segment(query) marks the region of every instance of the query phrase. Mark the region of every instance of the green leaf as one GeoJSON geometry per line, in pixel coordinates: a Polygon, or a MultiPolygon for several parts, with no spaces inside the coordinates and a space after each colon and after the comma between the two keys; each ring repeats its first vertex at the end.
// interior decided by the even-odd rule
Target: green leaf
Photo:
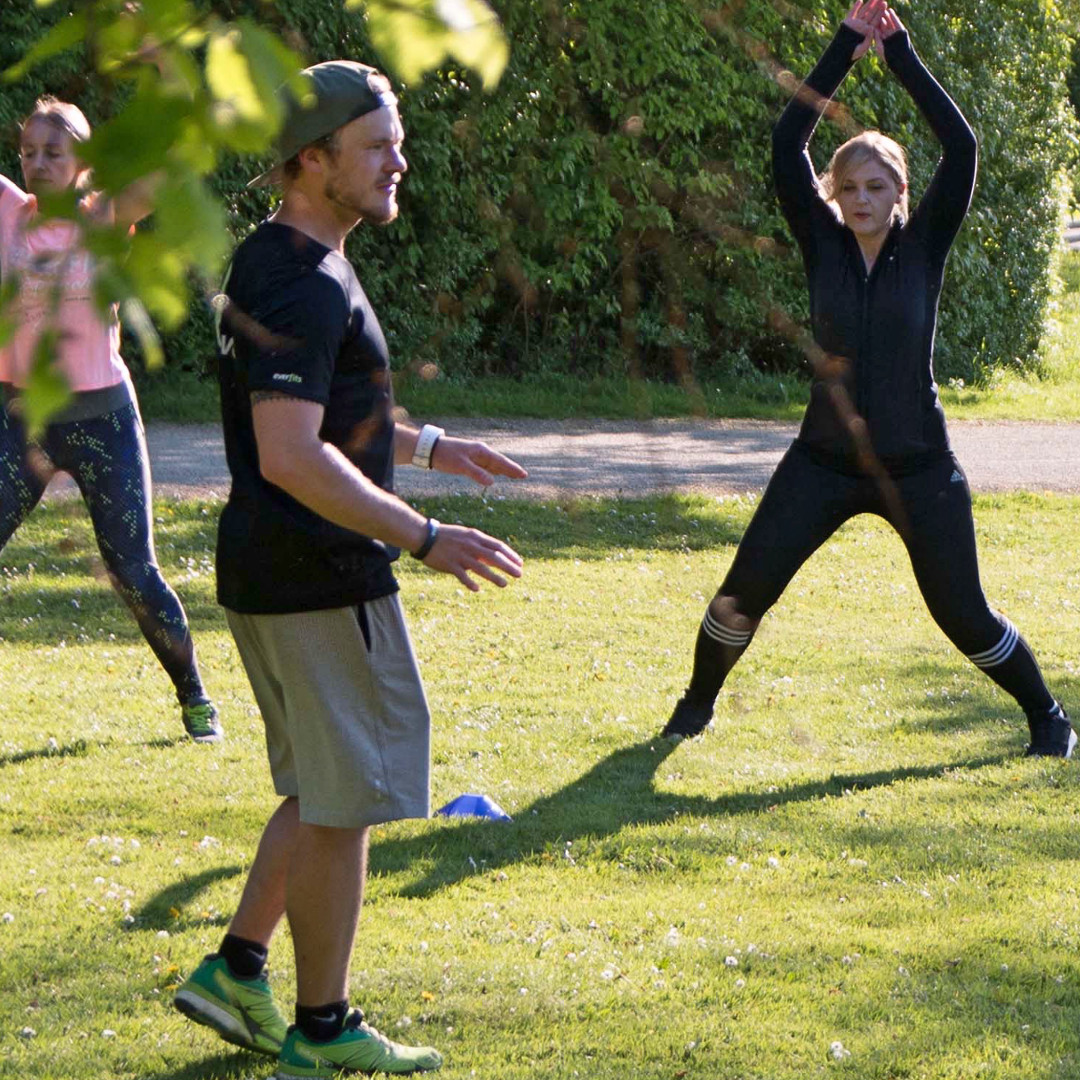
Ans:
{"type": "Polygon", "coordinates": [[[425,72],[439,66],[449,54],[479,73],[485,88],[490,89],[498,83],[509,57],[509,45],[498,19],[484,0],[367,0],[366,9],[369,32],[373,45],[389,66],[406,84],[417,82],[425,72]]]}
{"type": "Polygon", "coordinates": [[[20,277],[15,273],[9,273],[0,284],[0,348],[4,347],[13,337],[18,325],[13,308],[13,304],[18,295],[20,284],[20,277]]]}
{"type": "Polygon", "coordinates": [[[284,111],[278,91],[283,85],[288,87],[295,97],[304,104],[314,104],[314,98],[309,81],[299,74],[305,63],[300,55],[275,36],[250,20],[244,19],[237,22],[241,33],[242,47],[249,60],[252,76],[259,92],[267,101],[275,116],[283,117],[284,111]]]}
{"type": "MultiPolygon", "coordinates": [[[[242,36],[239,29],[232,27],[225,32],[212,35],[207,49],[206,64],[207,83],[218,102],[230,106],[242,120],[271,129],[275,118],[272,102],[275,98],[263,99],[259,94],[248,57],[241,47],[242,36]]],[[[223,118],[228,113],[218,113],[223,118]]]]}
{"type": "Polygon", "coordinates": [[[436,6],[436,11],[452,31],[448,39],[448,51],[463,63],[480,74],[484,88],[491,91],[498,82],[509,60],[509,42],[498,20],[488,5],[480,0],[442,0],[436,6]]]}
{"type": "Polygon", "coordinates": [[[36,345],[31,368],[21,401],[25,420],[29,435],[33,438],[40,434],[48,420],[67,404],[71,397],[70,387],[55,363],[57,352],[57,335],[55,330],[49,330],[42,333],[36,345]]]}
{"type": "Polygon", "coordinates": [[[111,193],[119,192],[136,180],[167,166],[170,148],[180,137],[195,108],[192,100],[176,95],[166,95],[141,88],[119,114],[97,128],[82,150],[83,158],[94,168],[95,184],[111,193]]]}
{"type": "Polygon", "coordinates": [[[447,32],[445,24],[435,14],[432,0],[393,0],[389,3],[369,0],[367,7],[368,30],[373,46],[386,63],[405,84],[417,83],[425,72],[438,66],[447,55],[447,32]]]}
{"type": "Polygon", "coordinates": [[[23,78],[30,69],[41,61],[68,49],[84,40],[87,28],[87,17],[85,11],[65,17],[57,23],[27,51],[22,60],[8,68],[3,74],[3,80],[10,82],[23,78]]]}
{"type": "Polygon", "coordinates": [[[159,336],[144,306],[137,299],[131,298],[121,304],[121,316],[124,323],[136,336],[141,348],[144,361],[149,370],[157,370],[164,364],[164,356],[159,336]]]}
{"type": "Polygon", "coordinates": [[[173,329],[183,321],[188,308],[187,268],[183,253],[148,231],[140,231],[133,237],[130,254],[122,267],[132,286],[136,298],[169,329],[173,329]]]}
{"type": "Polygon", "coordinates": [[[194,176],[169,177],[165,185],[157,192],[154,222],[154,234],[158,241],[188,256],[190,260],[208,272],[215,274],[219,271],[221,262],[231,245],[224,210],[200,181],[194,176]]]}

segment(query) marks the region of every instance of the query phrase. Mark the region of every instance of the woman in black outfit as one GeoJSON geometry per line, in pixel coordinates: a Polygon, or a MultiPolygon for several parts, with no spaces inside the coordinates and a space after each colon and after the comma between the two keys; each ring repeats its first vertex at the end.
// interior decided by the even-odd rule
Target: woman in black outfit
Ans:
{"type": "Polygon", "coordinates": [[[1077,740],[1067,716],[1048,689],[1027,644],[1005,617],[991,610],[980,586],[969,487],[951,450],[932,372],[932,349],[945,260],[969,206],[977,164],[977,140],[959,110],[922,64],[895,12],[882,0],[857,0],[816,67],[786,107],[773,132],[774,177],[781,207],[802,251],[809,286],[812,329],[818,351],[810,402],[799,435],[775,472],[699,630],[691,681],[663,731],[668,736],[696,736],[710,723],[717,693],[765,614],[805,560],[849,518],[860,513],[877,513],[896,528],[907,548],[919,587],[934,620],[959,650],[1016,699],[1027,715],[1031,737],[1028,754],[1069,757],[1077,740]],[[821,115],[850,68],[872,45],[909,93],[942,145],[943,157],[915,212],[908,215],[904,150],[879,132],[865,132],[840,147],[822,178],[816,176],[806,147],[821,115]]]}

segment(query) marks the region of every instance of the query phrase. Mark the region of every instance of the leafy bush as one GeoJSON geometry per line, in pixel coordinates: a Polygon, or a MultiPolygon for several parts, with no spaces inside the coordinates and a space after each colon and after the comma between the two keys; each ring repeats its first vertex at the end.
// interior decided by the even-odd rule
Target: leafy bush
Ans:
{"type": "MultiPolygon", "coordinates": [[[[703,381],[803,364],[791,327],[806,319],[804,275],[770,188],[769,131],[790,90],[789,70],[800,78],[810,70],[843,14],[842,6],[790,0],[734,0],[720,10],[699,0],[659,3],[650,0],[503,0],[495,4],[512,42],[510,65],[494,93],[484,93],[469,73],[449,66],[401,94],[410,171],[401,190],[401,219],[385,229],[356,229],[347,249],[383,322],[397,362],[450,375],[534,372],[643,375],[703,381]]],[[[917,49],[965,112],[980,138],[982,158],[975,202],[951,258],[941,305],[937,367],[940,378],[976,379],[1001,366],[1034,366],[1053,284],[1052,256],[1058,242],[1063,176],[1076,123],[1065,92],[1071,44],[1054,0],[929,1],[902,13],[917,49]]],[[[323,0],[230,0],[215,6],[229,17],[251,13],[275,26],[313,62],[337,56],[373,59],[361,18],[323,0]]],[[[938,146],[897,82],[874,60],[862,60],[839,92],[856,123],[880,127],[908,146],[915,199],[937,163],[938,146]]],[[[79,81],[83,68],[75,56],[57,59],[0,98],[0,124],[8,125],[44,86],[84,103],[93,121],[108,112],[109,102],[79,81]]],[[[219,170],[215,180],[239,237],[268,212],[268,195],[243,188],[257,164],[238,160],[219,170]]],[[[210,344],[208,313],[200,311],[164,344],[173,361],[199,366],[210,344]]],[[[52,9],[4,13],[0,64],[18,57],[52,9]]],[[[820,166],[847,131],[823,122],[811,150],[820,166]]]]}

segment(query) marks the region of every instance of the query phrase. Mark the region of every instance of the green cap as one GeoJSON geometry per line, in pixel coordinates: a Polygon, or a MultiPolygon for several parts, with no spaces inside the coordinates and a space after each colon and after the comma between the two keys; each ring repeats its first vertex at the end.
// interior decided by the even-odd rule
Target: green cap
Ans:
{"type": "Polygon", "coordinates": [[[395,106],[397,101],[384,77],[376,69],[353,61],[335,60],[314,65],[300,73],[309,80],[316,103],[306,106],[299,102],[294,95],[283,89],[286,116],[275,142],[275,165],[249,182],[249,188],[281,181],[281,166],[304,147],[358,118],[383,106],[395,106]]]}

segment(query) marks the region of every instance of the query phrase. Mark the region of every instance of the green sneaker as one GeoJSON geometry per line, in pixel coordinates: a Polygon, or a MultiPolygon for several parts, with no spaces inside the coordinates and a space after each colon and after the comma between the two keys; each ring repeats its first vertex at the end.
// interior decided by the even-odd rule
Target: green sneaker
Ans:
{"type": "Polygon", "coordinates": [[[178,990],[174,1000],[175,1007],[188,1018],[212,1028],[227,1042],[257,1052],[273,1056],[280,1052],[287,1032],[287,1025],[272,996],[265,973],[252,979],[239,979],[232,975],[224,958],[217,954],[209,954],[178,990]]]}
{"type": "Polygon", "coordinates": [[[215,743],[224,739],[224,730],[218,718],[216,707],[209,701],[182,704],[182,721],[187,732],[193,741],[200,743],[215,743]]]}
{"type": "Polygon", "coordinates": [[[316,1042],[309,1039],[295,1026],[290,1027],[280,1054],[276,1080],[307,1080],[311,1078],[333,1078],[344,1072],[404,1074],[439,1069],[443,1060],[438,1051],[429,1047],[408,1047],[391,1041],[365,1022],[360,1009],[351,1009],[342,1031],[335,1039],[325,1042],[316,1042]]]}

